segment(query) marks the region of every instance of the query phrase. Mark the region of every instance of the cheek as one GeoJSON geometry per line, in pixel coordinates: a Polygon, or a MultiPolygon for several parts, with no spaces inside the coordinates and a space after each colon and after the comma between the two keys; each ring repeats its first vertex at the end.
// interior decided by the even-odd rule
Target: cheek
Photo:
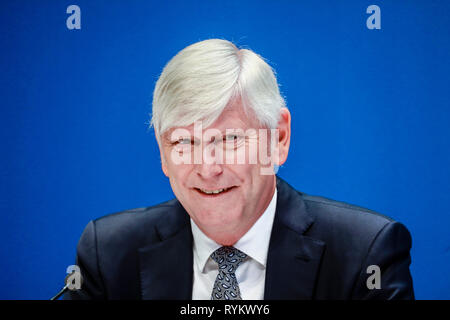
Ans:
{"type": "Polygon", "coordinates": [[[176,194],[176,196],[179,196],[186,192],[186,182],[189,181],[188,178],[192,169],[190,165],[178,165],[168,162],[170,163],[166,163],[167,172],[167,176],[169,179],[171,186],[173,190],[176,194]]]}
{"type": "Polygon", "coordinates": [[[235,196],[239,198],[239,201],[246,201],[246,199],[250,197],[254,197],[255,190],[255,186],[258,185],[259,175],[260,170],[258,165],[254,164],[236,164],[234,165],[228,165],[227,168],[226,173],[233,176],[235,181],[239,181],[240,187],[240,192],[235,196]]]}
{"type": "Polygon", "coordinates": [[[174,157],[173,153],[177,154],[178,153],[172,151],[174,150],[170,148],[166,148],[163,153],[163,158],[161,159],[162,163],[162,166],[165,167],[166,172],[165,172],[168,177],[174,179],[178,179],[184,176],[189,169],[190,165],[185,164],[182,162],[178,162],[178,158],[174,157]]]}
{"type": "MultiPolygon", "coordinates": [[[[246,174],[247,174],[248,183],[250,188],[249,192],[254,196],[256,195],[257,197],[261,196],[261,191],[265,188],[266,184],[270,182],[272,175],[268,175],[266,171],[268,171],[266,166],[263,166],[258,164],[258,165],[249,166],[248,170],[246,174]]],[[[274,171],[270,168],[269,172],[271,173],[274,171]]]]}
{"type": "Polygon", "coordinates": [[[184,185],[188,179],[189,173],[190,175],[190,170],[182,165],[175,165],[168,170],[169,172],[169,179],[173,180],[177,185],[184,186],[184,185]]]}
{"type": "Polygon", "coordinates": [[[178,171],[176,175],[172,173],[169,177],[171,188],[176,198],[183,201],[189,201],[191,197],[188,193],[189,190],[185,187],[184,183],[187,179],[184,179],[180,176],[178,176],[179,172],[178,171]]]}

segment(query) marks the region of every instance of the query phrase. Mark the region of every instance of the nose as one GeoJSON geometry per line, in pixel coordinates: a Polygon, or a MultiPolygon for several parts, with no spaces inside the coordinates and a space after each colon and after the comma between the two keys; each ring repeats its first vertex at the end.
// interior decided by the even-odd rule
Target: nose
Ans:
{"type": "Polygon", "coordinates": [[[207,179],[215,177],[223,173],[223,168],[222,163],[220,159],[216,159],[216,156],[219,157],[221,156],[215,152],[215,151],[211,145],[203,149],[202,155],[202,159],[201,163],[195,165],[196,173],[204,179],[207,179]]]}
{"type": "Polygon", "coordinates": [[[213,178],[222,174],[223,170],[222,166],[218,164],[215,163],[211,164],[201,163],[203,164],[197,164],[195,169],[197,174],[204,179],[208,179],[213,178]]]}

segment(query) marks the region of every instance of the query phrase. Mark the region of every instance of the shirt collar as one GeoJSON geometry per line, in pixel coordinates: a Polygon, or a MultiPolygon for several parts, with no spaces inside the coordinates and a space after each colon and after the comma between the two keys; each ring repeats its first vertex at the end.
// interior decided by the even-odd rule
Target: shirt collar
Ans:
{"type": "Polygon", "coordinates": [[[204,268],[208,259],[212,253],[216,250],[222,246],[217,243],[204,234],[191,218],[191,228],[193,236],[193,250],[195,258],[194,260],[197,264],[197,268],[203,272],[204,272],[204,268]]]}
{"type": "MultiPolygon", "coordinates": [[[[277,197],[277,190],[275,187],[275,191],[271,201],[265,211],[243,237],[234,244],[235,247],[249,256],[265,267],[266,266],[268,249],[269,245],[271,232],[275,214],[277,197]]],[[[203,272],[209,257],[214,251],[221,247],[221,245],[217,243],[204,234],[191,218],[191,228],[193,236],[193,249],[198,269],[203,272]]]]}

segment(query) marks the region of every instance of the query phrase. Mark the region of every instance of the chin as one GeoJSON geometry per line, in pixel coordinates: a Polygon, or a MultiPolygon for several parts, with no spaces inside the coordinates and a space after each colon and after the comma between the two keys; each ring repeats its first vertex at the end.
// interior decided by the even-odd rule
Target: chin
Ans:
{"type": "Polygon", "coordinates": [[[240,211],[233,210],[233,211],[221,209],[219,210],[209,209],[197,213],[196,216],[201,223],[206,226],[215,227],[219,226],[230,225],[240,220],[242,215],[240,211]]]}

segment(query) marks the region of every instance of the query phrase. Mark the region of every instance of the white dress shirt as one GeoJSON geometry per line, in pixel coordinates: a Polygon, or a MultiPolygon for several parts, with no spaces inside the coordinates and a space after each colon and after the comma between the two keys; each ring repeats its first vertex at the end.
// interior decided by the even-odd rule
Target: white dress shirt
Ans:
{"type": "MultiPolygon", "coordinates": [[[[249,256],[237,269],[235,273],[243,300],[262,300],[264,297],[265,275],[268,250],[271,232],[275,214],[277,195],[276,187],[271,201],[266,210],[242,238],[237,241],[233,246],[249,256]]],[[[193,235],[193,281],[192,300],[209,300],[211,297],[212,289],[218,273],[218,264],[209,257],[214,251],[222,246],[205,235],[191,218],[191,227],[193,235]]]]}

